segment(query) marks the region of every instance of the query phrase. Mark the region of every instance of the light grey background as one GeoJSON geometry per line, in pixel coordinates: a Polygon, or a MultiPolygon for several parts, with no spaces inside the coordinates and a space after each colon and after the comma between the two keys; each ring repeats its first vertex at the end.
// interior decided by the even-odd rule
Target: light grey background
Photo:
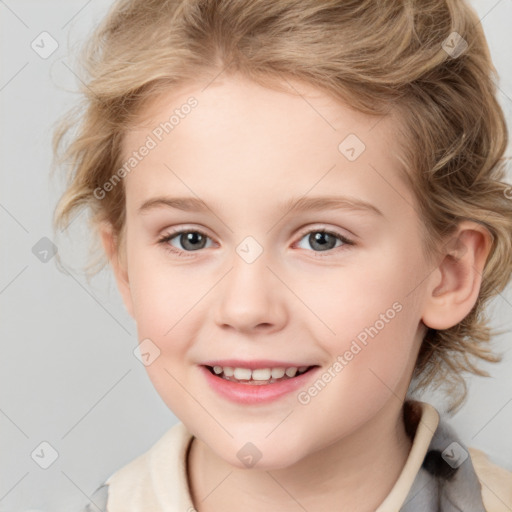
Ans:
{"type": "MultiPolygon", "coordinates": [[[[0,291],[1,323],[0,425],[1,445],[0,512],[80,510],[94,490],[113,472],[150,447],[176,420],[154,390],[141,363],[132,354],[137,344],[135,324],[124,308],[108,270],[88,284],[79,269],[67,277],[57,269],[54,257],[44,264],[31,250],[44,237],[52,238],[51,216],[63,182],[49,180],[51,132],[58,117],[78,99],[73,91],[77,80],[70,67],[69,51],[96,25],[112,2],[104,0],[31,0],[0,0],[2,66],[0,71],[1,151],[0,221],[2,230],[0,291]],[[30,45],[43,31],[50,33],[60,46],[51,56],[42,59],[30,45]],[[46,440],[59,454],[49,469],[42,469],[34,460],[47,461],[52,449],[39,445],[46,440]]],[[[492,460],[512,471],[512,294],[509,287],[489,309],[495,327],[509,331],[495,340],[496,349],[504,353],[503,364],[482,366],[492,371],[492,378],[469,378],[469,400],[451,421],[465,443],[486,451],[492,460]]],[[[512,127],[511,0],[472,0],[482,22],[500,78],[499,99],[512,127]]],[[[63,259],[77,269],[85,262],[89,236],[80,218],[71,227],[69,240],[61,236],[59,250],[63,259]]],[[[442,397],[430,393],[423,397],[443,412],[442,397]]]]}

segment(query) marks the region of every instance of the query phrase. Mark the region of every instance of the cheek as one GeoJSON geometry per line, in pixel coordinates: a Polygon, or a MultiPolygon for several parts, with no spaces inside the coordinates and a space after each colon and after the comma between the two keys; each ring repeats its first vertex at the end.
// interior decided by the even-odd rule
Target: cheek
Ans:
{"type": "Polygon", "coordinates": [[[182,318],[191,313],[191,309],[208,290],[208,283],[198,278],[198,273],[193,271],[192,266],[166,263],[164,249],[153,249],[145,251],[133,251],[129,260],[130,278],[130,286],[136,321],[140,331],[156,334],[162,338],[182,318]]]}
{"type": "MultiPolygon", "coordinates": [[[[348,265],[337,270],[330,269],[324,278],[320,275],[313,279],[309,276],[305,279],[300,279],[297,295],[307,298],[307,304],[323,323],[330,328],[333,345],[337,344],[335,338],[352,339],[361,335],[364,340],[364,332],[373,326],[380,332],[397,330],[404,327],[403,317],[413,315],[417,309],[413,291],[421,280],[418,276],[422,273],[413,267],[409,259],[397,251],[392,254],[388,252],[387,257],[379,254],[367,255],[348,265]]],[[[328,340],[330,336],[322,336],[328,340]]]]}
{"type": "Polygon", "coordinates": [[[393,390],[414,362],[416,346],[416,336],[421,316],[418,297],[421,292],[418,286],[424,276],[421,259],[412,257],[395,243],[394,253],[388,249],[385,256],[369,259],[351,267],[350,272],[341,271],[338,278],[333,278],[321,291],[312,298],[312,303],[318,314],[331,330],[331,335],[322,335],[322,345],[333,361],[342,358],[344,380],[351,383],[357,381],[359,387],[382,387],[378,376],[393,390]]]}
{"type": "Polygon", "coordinates": [[[310,406],[317,411],[329,410],[331,425],[328,436],[336,437],[356,429],[379,411],[388,400],[403,396],[408,388],[416,356],[415,331],[413,317],[415,306],[412,300],[408,300],[387,308],[376,308],[366,312],[367,319],[358,318],[356,325],[352,325],[350,317],[346,317],[347,335],[341,330],[334,340],[323,346],[331,355],[331,363],[325,371],[328,382],[325,386],[313,383],[320,391],[310,388],[305,390],[306,396],[301,396],[301,403],[311,402],[305,407],[306,412],[310,406]],[[383,317],[378,317],[382,311],[383,317]]]}
{"type": "Polygon", "coordinates": [[[194,401],[188,399],[187,390],[191,387],[187,371],[189,350],[194,339],[195,319],[201,304],[197,304],[200,297],[206,293],[206,283],[192,283],[183,267],[169,268],[148,264],[147,260],[132,258],[133,272],[130,279],[138,337],[139,341],[148,339],[157,346],[158,356],[145,369],[154,387],[169,408],[180,418],[188,418],[196,406],[194,401]]]}
{"type": "Polygon", "coordinates": [[[396,301],[391,304],[385,303],[384,307],[366,311],[366,318],[359,318],[355,321],[346,320],[346,327],[343,331],[340,325],[340,332],[336,339],[330,342],[328,350],[332,355],[332,359],[340,362],[343,367],[341,371],[347,382],[357,382],[359,387],[373,384],[380,386],[379,379],[392,389],[396,387],[413,360],[415,347],[414,308],[409,301],[400,302],[396,301]]]}

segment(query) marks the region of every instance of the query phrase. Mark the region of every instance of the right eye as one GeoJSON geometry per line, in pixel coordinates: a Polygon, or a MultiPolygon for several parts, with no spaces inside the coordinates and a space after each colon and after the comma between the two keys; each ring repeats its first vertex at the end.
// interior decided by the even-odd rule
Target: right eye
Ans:
{"type": "Polygon", "coordinates": [[[205,243],[209,237],[203,231],[195,230],[179,230],[166,234],[159,239],[158,243],[163,245],[169,251],[179,256],[184,256],[184,253],[191,252],[195,252],[201,249],[205,248],[205,243]],[[170,242],[177,238],[179,244],[184,248],[177,248],[170,242]]]}

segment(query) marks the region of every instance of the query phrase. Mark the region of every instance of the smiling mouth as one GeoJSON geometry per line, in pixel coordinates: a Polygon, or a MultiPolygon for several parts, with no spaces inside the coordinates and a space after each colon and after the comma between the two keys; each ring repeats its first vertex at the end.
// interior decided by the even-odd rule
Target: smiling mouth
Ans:
{"type": "Polygon", "coordinates": [[[317,365],[300,367],[278,368],[265,368],[252,370],[245,368],[239,368],[215,366],[215,367],[205,365],[206,368],[215,376],[224,380],[247,385],[265,385],[292,379],[299,377],[312,369],[317,367],[317,365]]]}

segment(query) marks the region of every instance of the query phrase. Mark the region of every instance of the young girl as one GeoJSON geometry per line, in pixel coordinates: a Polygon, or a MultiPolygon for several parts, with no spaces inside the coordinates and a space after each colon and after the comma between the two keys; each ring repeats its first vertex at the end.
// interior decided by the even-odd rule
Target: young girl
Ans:
{"type": "Polygon", "coordinates": [[[78,207],[90,208],[94,227],[113,270],[126,307],[137,324],[140,356],[159,395],[180,420],[151,449],[114,473],[94,494],[87,509],[113,512],[312,511],[512,511],[512,473],[491,463],[483,452],[467,448],[433,406],[411,397],[412,391],[440,383],[446,385],[454,411],[464,401],[464,372],[484,373],[476,367],[477,360],[499,361],[490,348],[490,331],[483,316],[485,304],[508,284],[512,267],[512,201],[504,178],[507,129],[491,77],[495,73],[479,19],[463,0],[399,1],[345,0],[123,0],[116,2],[86,48],[85,110],[71,115],[56,134],[55,149],[70,166],[70,183],[56,211],[56,226],[63,227],[78,207]],[[63,148],[64,136],[75,128],[72,140],[63,148]]]}

